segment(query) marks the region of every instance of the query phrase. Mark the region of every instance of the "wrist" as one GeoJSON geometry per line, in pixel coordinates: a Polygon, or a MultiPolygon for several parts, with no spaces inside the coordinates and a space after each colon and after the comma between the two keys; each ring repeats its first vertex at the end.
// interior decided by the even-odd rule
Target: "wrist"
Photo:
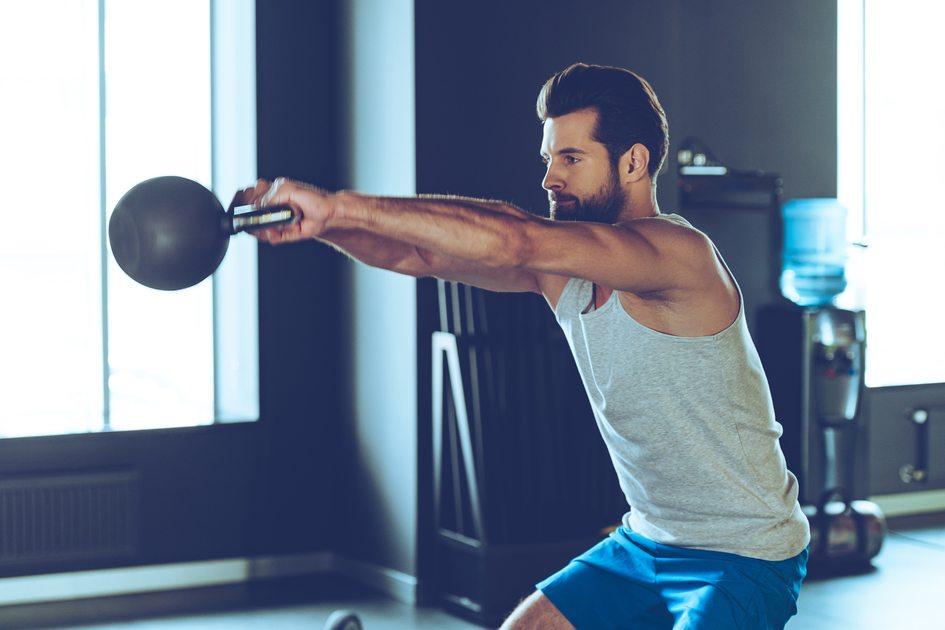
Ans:
{"type": "Polygon", "coordinates": [[[330,194],[328,207],[329,209],[326,224],[326,230],[335,229],[345,229],[346,207],[349,203],[347,199],[349,192],[342,190],[330,194]]]}
{"type": "Polygon", "coordinates": [[[364,227],[360,225],[359,213],[364,208],[365,196],[349,190],[342,190],[334,193],[330,196],[329,215],[326,225],[327,229],[355,229],[364,227]]]}

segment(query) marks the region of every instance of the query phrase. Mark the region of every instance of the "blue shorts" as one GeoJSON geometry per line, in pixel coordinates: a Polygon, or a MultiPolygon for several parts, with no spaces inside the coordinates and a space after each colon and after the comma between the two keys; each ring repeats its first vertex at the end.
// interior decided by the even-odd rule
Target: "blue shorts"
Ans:
{"type": "Polygon", "coordinates": [[[571,562],[564,569],[535,585],[578,630],[632,627],[636,628],[741,629],[783,628],[788,619],[797,612],[796,603],[802,581],[806,575],[808,550],[784,561],[768,561],[727,553],[669,546],[655,542],[621,526],[607,538],[571,562]]]}

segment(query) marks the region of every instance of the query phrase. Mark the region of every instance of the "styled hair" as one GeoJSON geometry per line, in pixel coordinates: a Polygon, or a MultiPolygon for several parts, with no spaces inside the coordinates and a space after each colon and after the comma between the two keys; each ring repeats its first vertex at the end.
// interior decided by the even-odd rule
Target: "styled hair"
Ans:
{"type": "Polygon", "coordinates": [[[645,79],[633,72],[623,68],[576,63],[549,78],[542,87],[537,100],[536,110],[540,122],[584,109],[594,109],[597,113],[597,121],[593,136],[594,140],[605,145],[612,163],[616,165],[620,157],[636,143],[643,144],[649,151],[648,171],[654,182],[665,161],[669,146],[668,125],[664,111],[653,89],[645,79]]]}

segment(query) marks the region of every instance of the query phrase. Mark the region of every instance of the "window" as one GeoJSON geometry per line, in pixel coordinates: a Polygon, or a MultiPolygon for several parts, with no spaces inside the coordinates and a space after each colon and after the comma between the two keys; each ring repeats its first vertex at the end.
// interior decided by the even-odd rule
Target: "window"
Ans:
{"type": "Polygon", "coordinates": [[[121,195],[137,182],[159,175],[178,174],[213,188],[225,205],[237,187],[255,176],[254,48],[253,3],[247,0],[220,2],[185,0],[43,0],[31,2],[0,1],[0,78],[5,90],[0,106],[0,170],[6,177],[5,204],[10,209],[5,242],[0,249],[0,279],[5,305],[0,311],[0,437],[186,426],[233,420],[252,420],[258,416],[258,379],[255,262],[255,244],[250,237],[235,238],[225,262],[214,278],[182,292],[159,292],[134,284],[116,265],[106,241],[108,215],[121,195]]]}
{"type": "Polygon", "coordinates": [[[866,384],[870,387],[945,382],[945,332],[940,324],[945,307],[945,291],[942,283],[945,273],[945,196],[941,187],[940,152],[945,143],[945,84],[937,78],[934,61],[929,55],[945,22],[945,5],[921,0],[903,0],[894,3],[838,0],[838,196],[851,212],[851,239],[865,238],[865,307],[868,331],[866,384]]]}

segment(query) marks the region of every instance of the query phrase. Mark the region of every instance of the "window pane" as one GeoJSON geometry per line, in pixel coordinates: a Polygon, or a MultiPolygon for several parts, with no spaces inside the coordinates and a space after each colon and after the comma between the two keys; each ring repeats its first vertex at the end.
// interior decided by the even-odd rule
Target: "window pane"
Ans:
{"type": "Polygon", "coordinates": [[[0,82],[4,92],[0,104],[0,173],[4,175],[5,236],[0,251],[0,284],[4,297],[0,317],[0,437],[99,430],[102,424],[103,392],[101,301],[101,262],[99,172],[98,6],[94,0],[37,0],[28,2],[0,1],[0,82]]]}
{"type": "Polygon", "coordinates": [[[935,62],[929,55],[945,21],[945,4],[915,0],[903,0],[894,3],[870,2],[865,4],[865,97],[866,101],[865,182],[866,221],[870,246],[866,312],[868,328],[867,384],[871,387],[945,381],[945,336],[940,325],[945,302],[942,280],[945,275],[945,198],[940,193],[941,149],[945,144],[945,83],[935,77],[935,62]]]}
{"type": "MultiPolygon", "coordinates": [[[[239,188],[255,180],[257,171],[256,141],[255,4],[253,0],[230,0],[214,3],[212,11],[214,104],[213,116],[214,168],[213,181],[216,193],[226,203],[239,188]]],[[[257,242],[251,236],[243,234],[231,239],[226,257],[214,277],[216,330],[216,422],[233,422],[258,419],[259,415],[257,242]]]]}
{"type": "MultiPolygon", "coordinates": [[[[106,3],[106,61],[107,113],[106,124],[107,206],[110,211],[123,193],[143,179],[170,174],[191,178],[209,187],[211,176],[210,82],[210,3],[191,0],[113,0],[106,3]]],[[[214,418],[213,301],[211,280],[182,291],[167,292],[148,289],[129,280],[109,255],[109,284],[108,307],[111,425],[115,429],[149,428],[211,424],[214,418]]]]}

